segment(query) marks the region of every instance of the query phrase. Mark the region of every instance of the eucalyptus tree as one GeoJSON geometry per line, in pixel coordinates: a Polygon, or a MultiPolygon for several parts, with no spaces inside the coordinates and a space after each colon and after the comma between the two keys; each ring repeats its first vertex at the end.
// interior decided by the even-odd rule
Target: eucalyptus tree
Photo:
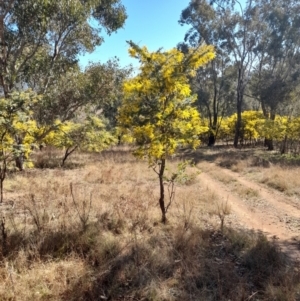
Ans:
{"type": "MultiPolygon", "coordinates": [[[[274,121],[279,109],[283,106],[287,107],[292,100],[296,90],[300,82],[300,34],[300,1],[290,0],[256,0],[259,13],[259,18],[264,27],[257,37],[258,43],[254,50],[256,54],[257,61],[251,83],[252,94],[260,101],[265,118],[274,121]]],[[[266,137],[266,145],[270,151],[273,149],[273,144],[272,137],[266,137]]]]}
{"type": "Polygon", "coordinates": [[[208,64],[207,68],[201,68],[198,70],[197,75],[192,81],[191,87],[196,92],[198,97],[196,103],[197,106],[200,112],[205,112],[208,119],[210,129],[208,139],[208,146],[213,146],[215,143],[218,136],[218,132],[224,116],[230,114],[234,109],[234,105],[233,74],[233,70],[231,66],[227,66],[227,61],[217,58],[208,64]]]}
{"type": "Polygon", "coordinates": [[[57,76],[65,72],[78,61],[78,55],[87,51],[92,52],[97,45],[102,44],[101,29],[105,29],[109,34],[123,26],[126,16],[125,7],[117,0],[75,0],[71,1],[59,0],[7,0],[0,3],[0,42],[1,48],[0,71],[0,83],[3,93],[7,98],[11,90],[21,85],[33,87],[39,93],[44,93],[57,76]]]}
{"type": "Polygon", "coordinates": [[[208,142],[208,146],[212,146],[215,144],[218,134],[218,130],[224,117],[232,112],[234,103],[233,102],[234,95],[233,84],[233,70],[231,65],[230,67],[230,62],[223,57],[219,56],[205,66],[198,69],[195,77],[190,79],[191,90],[197,95],[195,105],[204,117],[207,117],[209,129],[208,142]]]}
{"type": "Polygon", "coordinates": [[[210,131],[209,130],[208,145],[210,146],[215,144],[219,126],[222,118],[232,104],[233,93],[232,84],[232,70],[230,58],[227,53],[221,49],[222,41],[218,31],[219,24],[215,16],[215,12],[212,6],[205,1],[194,3],[194,13],[190,8],[183,11],[179,22],[182,24],[186,23],[191,18],[197,18],[195,14],[201,14],[201,18],[198,19],[198,32],[192,29],[187,32],[184,43],[178,45],[183,51],[188,48],[188,44],[195,46],[202,43],[214,45],[216,50],[216,58],[204,67],[198,68],[196,77],[191,79],[191,87],[193,91],[197,96],[196,104],[198,108],[208,119],[210,131]]]}
{"type": "MultiPolygon", "coordinates": [[[[104,41],[101,35],[101,30],[106,30],[109,34],[122,27],[127,16],[125,9],[119,0],[74,0],[70,1],[62,0],[2,0],[0,6],[0,92],[5,98],[9,98],[13,90],[23,90],[29,87],[39,94],[46,96],[40,98],[40,102],[33,107],[45,112],[43,118],[53,117],[57,114],[55,110],[49,113],[49,108],[59,108],[61,114],[67,119],[79,108],[86,103],[73,91],[66,89],[63,97],[56,98],[59,89],[55,86],[64,82],[66,88],[69,83],[84,81],[83,77],[78,70],[78,55],[92,51],[104,41]],[[66,105],[62,100],[69,100],[68,95],[72,94],[70,99],[75,102],[66,105]],[[50,100],[49,96],[50,92],[54,92],[50,100]]],[[[85,83],[80,83],[77,92],[85,83]]],[[[19,139],[18,144],[23,144],[19,139]]]]}
{"type": "Polygon", "coordinates": [[[40,94],[46,93],[49,87],[68,72],[73,72],[77,68],[78,55],[86,52],[90,52],[102,43],[101,30],[105,29],[109,34],[121,27],[127,17],[124,6],[117,0],[75,0],[71,1],[59,0],[2,0],[0,6],[0,86],[4,96],[8,97],[10,92],[14,89],[30,87],[40,94]]]}
{"type": "Polygon", "coordinates": [[[64,121],[72,119],[77,115],[86,116],[90,114],[94,115],[98,115],[107,119],[108,127],[111,129],[116,126],[116,121],[117,107],[120,102],[123,87],[122,86],[123,81],[128,75],[130,68],[121,68],[116,60],[110,60],[105,63],[95,63],[88,65],[84,71],[80,70],[76,65],[60,76],[52,80],[52,84],[48,88],[43,95],[42,100],[34,105],[35,117],[39,124],[51,126],[57,120],[64,121]]]}
{"type": "Polygon", "coordinates": [[[117,126],[117,121],[118,109],[120,106],[124,96],[123,89],[123,82],[131,76],[132,72],[132,66],[121,67],[117,58],[113,58],[104,64],[99,63],[90,65],[86,68],[85,73],[88,78],[89,86],[85,93],[88,97],[88,98],[93,100],[89,108],[93,114],[101,114],[106,120],[107,128],[110,130],[115,130],[117,126]]]}
{"type": "Polygon", "coordinates": [[[192,38],[197,38],[199,43],[213,40],[222,54],[228,56],[235,71],[235,84],[237,119],[234,141],[235,148],[238,146],[239,139],[241,139],[242,114],[245,90],[249,82],[254,62],[254,56],[253,49],[256,45],[256,33],[260,26],[257,17],[257,11],[254,1],[248,0],[244,5],[240,2],[236,0],[215,0],[211,1],[203,0],[191,0],[188,7],[182,11],[180,23],[191,25],[191,29],[187,32],[192,38]]]}

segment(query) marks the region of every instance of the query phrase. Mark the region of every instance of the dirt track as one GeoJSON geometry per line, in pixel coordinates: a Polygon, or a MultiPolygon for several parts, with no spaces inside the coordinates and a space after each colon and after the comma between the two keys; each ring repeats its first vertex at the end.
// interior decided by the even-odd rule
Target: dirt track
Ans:
{"type": "MultiPolygon", "coordinates": [[[[205,167],[199,176],[201,183],[216,193],[220,197],[227,201],[231,206],[231,212],[230,221],[246,229],[251,229],[262,232],[270,239],[276,240],[281,249],[287,254],[294,259],[300,260],[300,202],[296,203],[293,199],[273,189],[261,184],[255,182],[240,174],[219,166],[213,163],[209,163],[205,162],[205,167]],[[248,191],[255,191],[255,196],[249,197],[239,194],[240,190],[248,191]],[[214,174],[222,175],[225,180],[227,178],[231,180],[223,182],[217,179],[210,171],[214,171],[214,174]]],[[[201,170],[201,163],[199,167],[201,170]]]]}

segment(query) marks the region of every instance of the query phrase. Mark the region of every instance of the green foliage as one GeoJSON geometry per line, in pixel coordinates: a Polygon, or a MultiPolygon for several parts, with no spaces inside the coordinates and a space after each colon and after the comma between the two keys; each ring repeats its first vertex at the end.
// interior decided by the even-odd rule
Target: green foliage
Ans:
{"type": "Polygon", "coordinates": [[[254,69],[250,86],[252,94],[258,99],[261,104],[265,117],[273,120],[279,110],[286,113],[285,106],[293,101],[293,93],[299,84],[300,75],[299,70],[299,52],[300,40],[298,31],[299,27],[299,4],[294,1],[286,0],[282,0],[266,1],[256,0],[257,10],[262,25],[256,39],[257,45],[254,53],[258,59],[257,64],[258,67],[254,69]]]}
{"type": "Polygon", "coordinates": [[[187,170],[188,167],[194,167],[194,164],[192,160],[184,160],[178,164],[176,170],[169,173],[167,169],[166,170],[167,172],[165,176],[164,175],[164,180],[169,183],[176,183],[184,185],[187,185],[193,182],[193,181],[200,172],[199,171],[192,173],[188,173],[187,170]]]}
{"type": "MultiPolygon", "coordinates": [[[[186,35],[186,39],[194,45],[198,43],[212,43],[216,45],[217,51],[223,62],[223,67],[230,60],[234,71],[235,79],[234,83],[235,87],[236,108],[237,118],[234,141],[235,148],[242,134],[242,119],[241,115],[244,102],[245,91],[249,82],[248,78],[254,65],[253,52],[255,48],[257,39],[256,40],[257,31],[260,29],[256,11],[255,1],[247,1],[242,4],[238,1],[232,0],[233,1],[216,0],[212,1],[202,0],[191,0],[187,8],[183,10],[180,22],[192,26],[186,35]]],[[[215,82],[213,89],[217,90],[220,86],[215,82]]]]}
{"type": "Polygon", "coordinates": [[[95,115],[102,118],[105,117],[110,130],[114,129],[116,125],[117,108],[121,100],[122,94],[122,86],[123,80],[127,77],[130,72],[130,68],[120,68],[119,64],[117,60],[111,60],[103,64],[99,63],[95,64],[90,64],[83,72],[77,68],[71,68],[65,73],[55,79],[41,99],[34,107],[35,117],[39,124],[44,126],[46,125],[50,126],[55,124],[55,121],[59,119],[63,122],[74,118],[78,115],[95,115]]]}
{"type": "Polygon", "coordinates": [[[131,67],[121,68],[117,59],[113,59],[104,64],[92,64],[87,67],[85,71],[85,75],[87,79],[88,84],[84,92],[90,103],[88,107],[94,114],[100,113],[106,119],[108,128],[113,131],[117,125],[117,113],[123,97],[123,83],[126,78],[128,78],[132,71],[131,67]]]}
{"type": "Polygon", "coordinates": [[[122,26],[127,16],[124,7],[119,0],[74,0],[70,1],[60,0],[11,0],[1,7],[0,16],[0,31],[1,49],[0,72],[0,84],[5,97],[9,97],[10,91],[22,89],[26,85],[45,97],[35,108],[35,114],[39,117],[39,121],[51,123],[56,119],[58,114],[65,119],[73,118],[72,114],[83,104],[85,99],[80,98],[77,94],[84,84],[78,65],[78,55],[92,51],[102,43],[101,29],[105,29],[109,34],[122,26]],[[75,100],[74,105],[69,104],[75,100]],[[70,82],[70,89],[67,88],[70,82]]]}

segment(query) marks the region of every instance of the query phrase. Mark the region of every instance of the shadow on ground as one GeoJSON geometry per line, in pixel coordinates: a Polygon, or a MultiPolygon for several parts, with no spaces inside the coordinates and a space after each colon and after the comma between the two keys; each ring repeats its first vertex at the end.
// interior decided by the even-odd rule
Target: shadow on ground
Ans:
{"type": "Polygon", "coordinates": [[[93,272],[80,279],[61,296],[62,300],[182,300],[300,300],[300,273],[280,251],[274,243],[270,242],[260,233],[248,232],[226,228],[224,232],[209,230],[204,230],[197,227],[168,229],[164,229],[159,226],[152,235],[137,239],[124,248],[120,246],[115,247],[113,254],[107,249],[107,257],[95,258],[89,261],[93,272]]]}
{"type": "Polygon", "coordinates": [[[226,146],[220,145],[221,146],[205,147],[200,147],[198,150],[184,149],[181,150],[178,156],[180,158],[193,160],[196,164],[204,161],[213,162],[217,162],[221,167],[230,168],[234,165],[241,161],[249,161],[250,166],[263,167],[269,168],[271,164],[290,167],[296,166],[300,166],[300,156],[296,156],[288,154],[281,155],[279,152],[272,152],[268,151],[264,148],[260,147],[254,148],[242,148],[236,149],[230,146],[226,146]]]}

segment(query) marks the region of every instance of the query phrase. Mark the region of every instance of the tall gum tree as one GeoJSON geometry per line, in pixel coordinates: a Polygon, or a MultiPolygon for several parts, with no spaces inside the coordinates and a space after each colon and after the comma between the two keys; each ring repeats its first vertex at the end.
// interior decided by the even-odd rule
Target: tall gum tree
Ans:
{"type": "Polygon", "coordinates": [[[195,18],[195,12],[202,17],[197,19],[198,32],[191,28],[186,34],[184,42],[179,44],[179,48],[184,50],[189,45],[195,47],[202,43],[214,45],[216,52],[216,58],[209,63],[207,67],[197,69],[197,76],[191,79],[191,83],[192,91],[198,95],[196,103],[199,110],[202,113],[208,118],[210,130],[209,129],[208,144],[210,146],[215,144],[219,128],[223,117],[232,106],[233,92],[233,87],[231,61],[227,52],[221,48],[223,42],[220,36],[220,31],[218,30],[219,24],[216,19],[216,13],[211,5],[205,1],[194,3],[193,9],[187,9],[183,11],[179,23],[182,24],[188,23],[195,18]]]}
{"type": "Polygon", "coordinates": [[[199,42],[206,41],[210,39],[217,43],[217,47],[229,56],[235,69],[236,95],[236,104],[237,118],[234,142],[234,146],[237,147],[240,139],[242,140],[241,130],[242,124],[242,111],[243,107],[245,90],[249,82],[255,58],[253,50],[256,44],[256,32],[259,25],[257,21],[257,13],[254,2],[255,1],[249,0],[242,6],[242,2],[235,0],[215,0],[211,1],[203,0],[191,0],[188,7],[184,9],[181,16],[180,23],[192,26],[188,33],[191,36],[197,37],[199,42]],[[205,26],[206,22],[213,24],[209,28],[205,26]]]}
{"type": "Polygon", "coordinates": [[[121,5],[120,0],[74,0],[70,1],[60,0],[3,0],[0,5],[0,83],[3,94],[7,97],[12,90],[24,85],[28,85],[39,93],[44,93],[57,75],[66,72],[67,68],[77,63],[77,55],[92,50],[103,41],[101,37],[101,29],[106,29],[109,34],[122,26],[126,18],[125,7],[121,5]]]}
{"type": "MultiPolygon", "coordinates": [[[[265,117],[270,123],[274,123],[275,118],[279,111],[284,112],[282,106],[286,107],[293,102],[294,93],[299,85],[300,75],[300,16],[300,5],[299,1],[289,0],[256,0],[257,5],[259,12],[259,17],[264,27],[262,31],[257,35],[258,44],[254,49],[257,58],[257,62],[254,69],[250,85],[252,94],[260,102],[265,117]]],[[[272,137],[266,137],[265,143],[269,151],[274,149],[272,137]]],[[[284,153],[284,146],[282,150],[284,153]]]]}
{"type": "Polygon", "coordinates": [[[124,82],[124,92],[125,96],[119,111],[119,125],[123,133],[137,144],[137,148],[134,153],[138,157],[148,159],[149,164],[157,174],[159,179],[160,195],[159,203],[162,215],[162,222],[166,223],[166,215],[169,205],[165,204],[164,181],[164,174],[166,166],[166,159],[175,154],[179,147],[186,145],[191,145],[195,148],[199,143],[199,134],[208,129],[201,126],[199,113],[193,105],[195,97],[191,95],[191,90],[189,84],[189,77],[195,75],[198,68],[212,60],[215,55],[213,46],[204,46],[190,49],[186,54],[176,49],[164,51],[149,52],[146,47],[140,47],[129,41],[130,47],[129,52],[131,56],[138,59],[141,64],[139,75],[124,82]]]}

